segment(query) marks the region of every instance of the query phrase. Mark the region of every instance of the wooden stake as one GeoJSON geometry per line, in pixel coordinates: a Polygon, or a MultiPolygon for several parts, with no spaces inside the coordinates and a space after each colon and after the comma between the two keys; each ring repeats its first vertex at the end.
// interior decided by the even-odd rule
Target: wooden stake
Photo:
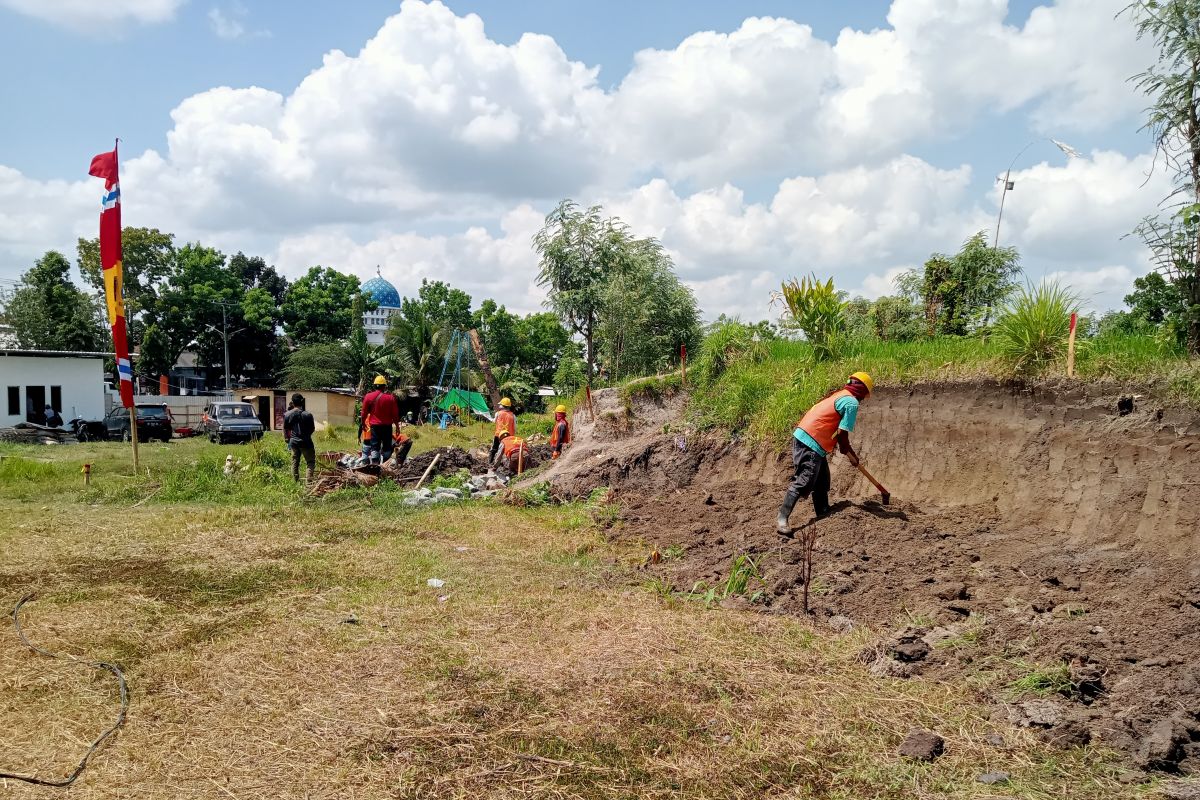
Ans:
{"type": "Polygon", "coordinates": [[[590,422],[594,422],[595,418],[593,402],[589,384],[585,389],[590,418],[590,422]]]}
{"type": "Polygon", "coordinates": [[[523,471],[523,462],[524,446],[523,444],[518,447],[518,462],[517,475],[520,476],[523,471]]]}
{"type": "Polygon", "coordinates": [[[90,486],[91,470],[91,464],[86,462],[83,466],[82,471],[84,478],[85,486],[90,486]]]}
{"type": "Polygon", "coordinates": [[[135,476],[139,470],[138,435],[136,424],[136,414],[137,412],[136,405],[129,407],[130,417],[130,425],[133,460],[134,470],[135,476]]]}
{"type": "Polygon", "coordinates": [[[1067,373],[1068,377],[1074,377],[1076,343],[1077,313],[1071,313],[1067,363],[1067,373]]]}
{"type": "Polygon", "coordinates": [[[434,457],[416,485],[415,489],[419,490],[434,468],[440,458],[440,453],[434,455],[434,457]]]}

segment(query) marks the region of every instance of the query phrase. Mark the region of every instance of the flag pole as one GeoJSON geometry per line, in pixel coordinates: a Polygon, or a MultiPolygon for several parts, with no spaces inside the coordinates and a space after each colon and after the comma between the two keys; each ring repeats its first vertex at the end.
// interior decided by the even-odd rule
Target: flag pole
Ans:
{"type": "Polygon", "coordinates": [[[138,433],[136,425],[136,404],[129,408],[131,437],[134,473],[136,477],[139,470],[138,433]]]}

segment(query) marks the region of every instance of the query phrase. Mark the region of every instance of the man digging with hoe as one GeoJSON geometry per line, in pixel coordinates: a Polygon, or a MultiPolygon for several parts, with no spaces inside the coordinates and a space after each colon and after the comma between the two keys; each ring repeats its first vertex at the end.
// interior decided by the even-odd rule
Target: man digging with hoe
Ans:
{"type": "MultiPolygon", "coordinates": [[[[830,513],[829,494],[831,480],[828,459],[836,445],[852,464],[861,470],[859,459],[849,440],[849,434],[854,428],[860,402],[866,399],[873,389],[873,380],[866,372],[855,372],[844,387],[832,392],[812,407],[796,425],[792,442],[792,458],[794,474],[780,509],[777,521],[777,533],[790,538],[794,535],[788,519],[798,500],[811,495],[817,519],[823,518],[830,513]]],[[[884,495],[884,503],[888,503],[889,495],[880,487],[884,495]]]]}

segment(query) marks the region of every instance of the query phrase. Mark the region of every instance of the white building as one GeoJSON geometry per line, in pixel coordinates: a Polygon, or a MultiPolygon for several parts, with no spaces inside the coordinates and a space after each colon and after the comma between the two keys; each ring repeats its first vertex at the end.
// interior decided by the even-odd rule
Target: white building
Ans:
{"type": "Polygon", "coordinates": [[[400,311],[401,299],[399,293],[393,285],[382,277],[377,268],[377,277],[369,280],[362,287],[363,292],[374,299],[378,306],[375,310],[365,312],[363,316],[363,325],[368,342],[375,345],[383,344],[392,317],[400,311]]]}
{"type": "Polygon", "coordinates": [[[60,414],[65,422],[75,417],[98,420],[105,415],[104,359],[109,355],[105,353],[0,349],[0,410],[0,427],[9,427],[21,422],[44,422],[44,408],[48,403],[60,414]]]}

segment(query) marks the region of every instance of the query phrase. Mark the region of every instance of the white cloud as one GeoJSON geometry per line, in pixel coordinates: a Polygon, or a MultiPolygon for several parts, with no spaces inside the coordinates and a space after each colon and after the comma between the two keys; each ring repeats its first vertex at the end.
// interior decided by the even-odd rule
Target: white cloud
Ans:
{"type": "Polygon", "coordinates": [[[258,39],[271,37],[270,31],[265,29],[252,31],[246,28],[245,22],[250,12],[241,2],[233,2],[228,13],[215,6],[210,9],[207,16],[213,33],[219,38],[230,41],[241,39],[258,39]]]}
{"type": "Polygon", "coordinates": [[[220,38],[228,40],[238,39],[247,33],[245,27],[236,16],[227,16],[220,8],[214,7],[208,11],[209,21],[214,33],[220,38]]]}
{"type": "MultiPolygon", "coordinates": [[[[831,43],[790,19],[750,19],[731,33],[695,33],[671,50],[643,50],[620,85],[607,92],[597,83],[597,69],[571,60],[550,37],[527,33],[509,46],[490,39],[477,15],[457,16],[441,3],[407,0],[357,54],[332,51],[292,92],[221,86],[186,98],[174,109],[165,152],[147,151],[123,164],[124,219],[232,249],[271,253],[291,275],[316,262],[371,275],[377,262],[404,292],[426,277],[442,278],[525,311],[540,307],[529,240],[545,208],[562,196],[601,201],[642,233],[660,237],[711,317],[724,311],[762,318],[770,289],[784,277],[816,271],[871,296],[887,291],[896,272],[993,225],[996,198],[976,195],[970,165],[942,168],[905,154],[906,145],[959,135],[985,114],[1004,111],[1031,114],[1035,124],[1067,128],[1105,126],[1140,105],[1123,79],[1147,61],[1127,22],[1112,20],[1120,0],[1064,0],[1035,10],[1022,27],[1006,25],[1004,0],[894,0],[886,29],[843,32],[831,43]],[[749,201],[742,187],[778,186],[765,201],[749,201]]],[[[1003,240],[1019,246],[1032,273],[1050,270],[1115,284],[1144,269],[1136,241],[1120,239],[1163,193],[1160,178],[1141,188],[1149,159],[1104,152],[1065,164],[1056,160],[1020,171],[1006,211],[1003,240]]],[[[0,173],[0,253],[22,265],[47,247],[70,247],[76,231],[94,231],[96,182],[39,182],[11,171],[0,173]]],[[[173,11],[180,3],[163,0],[105,4],[0,0],[7,7],[95,9],[173,11]]],[[[218,35],[248,36],[244,8],[213,7],[209,17],[218,35]]]]}
{"type": "Polygon", "coordinates": [[[98,26],[108,31],[113,26],[126,21],[145,24],[160,23],[170,20],[187,0],[0,0],[1,7],[63,27],[82,32],[93,32],[98,26]]]}

